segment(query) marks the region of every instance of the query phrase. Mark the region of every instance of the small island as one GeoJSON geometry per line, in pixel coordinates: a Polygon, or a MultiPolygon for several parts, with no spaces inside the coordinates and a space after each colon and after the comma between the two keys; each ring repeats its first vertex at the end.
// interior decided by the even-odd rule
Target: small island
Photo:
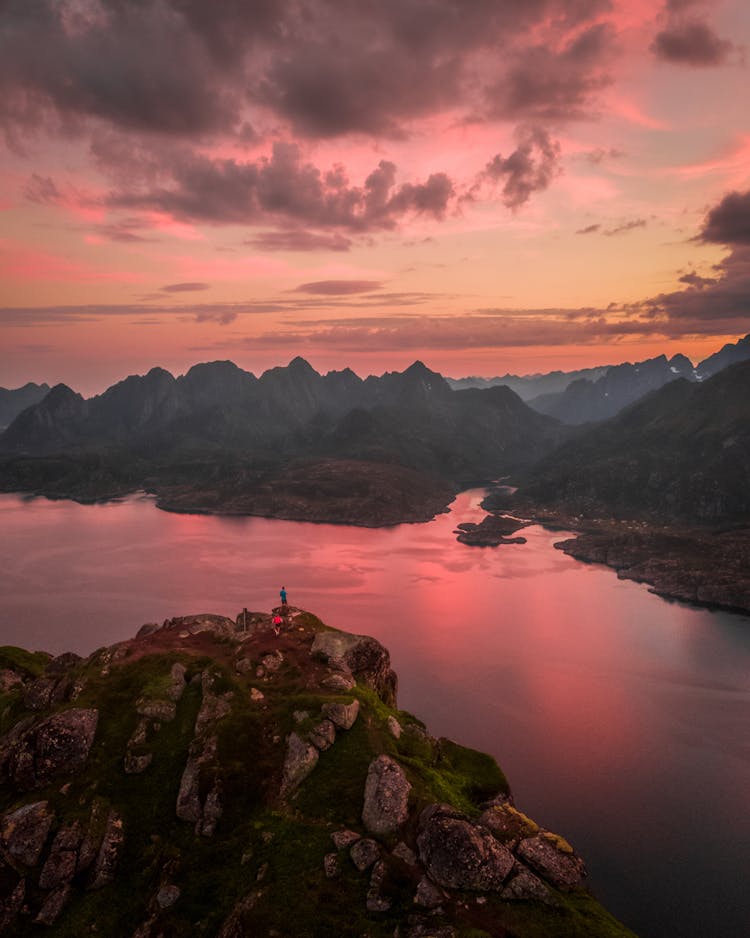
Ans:
{"type": "Polygon", "coordinates": [[[0,649],[0,928],[9,936],[25,935],[36,925],[60,937],[86,934],[94,921],[100,933],[147,938],[192,934],[233,938],[261,934],[316,936],[325,934],[459,938],[542,935],[632,938],[632,933],[610,916],[586,889],[584,862],[563,838],[539,826],[515,807],[508,783],[494,759],[450,740],[435,738],[418,718],[397,708],[397,682],[387,650],[373,638],[332,629],[301,608],[278,607],[283,622],[277,636],[271,614],[242,611],[235,619],[213,614],[183,616],[143,626],[135,637],[82,658],[70,653],[56,657],[9,647],[0,649]]]}

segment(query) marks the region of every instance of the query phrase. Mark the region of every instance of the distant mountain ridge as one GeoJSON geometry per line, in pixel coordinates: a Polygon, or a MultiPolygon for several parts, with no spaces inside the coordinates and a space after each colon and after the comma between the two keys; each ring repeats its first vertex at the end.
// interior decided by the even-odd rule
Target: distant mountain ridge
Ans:
{"type": "MultiPolygon", "coordinates": [[[[373,501],[374,523],[393,523],[410,518],[408,505],[386,522],[375,502],[381,503],[388,484],[383,472],[367,468],[372,464],[391,466],[394,487],[404,483],[404,468],[422,474],[425,488],[447,505],[452,491],[520,469],[550,451],[564,435],[557,421],[532,411],[507,387],[453,392],[443,377],[417,361],[407,369],[361,380],[349,370],[321,375],[299,356],[286,367],[272,368],[258,378],[227,361],[199,364],[177,379],[160,367],[126,379],[88,400],[64,385],[55,386],[42,401],[22,412],[0,438],[0,485],[6,490],[32,490],[84,498],[101,497],[141,488],[159,492],[165,503],[214,511],[228,503],[252,513],[261,510],[288,517],[292,500],[299,517],[316,517],[312,503],[301,505],[297,498],[304,487],[299,464],[307,464],[319,483],[309,488],[308,502],[338,488],[350,507],[353,492],[362,490],[373,501]],[[334,464],[350,468],[338,474],[334,464]]],[[[349,508],[358,523],[368,523],[367,513],[349,508]]],[[[347,520],[333,510],[334,520],[347,520]]]]}
{"type": "Polygon", "coordinates": [[[705,380],[731,364],[750,359],[750,334],[734,343],[726,345],[719,351],[694,366],[686,356],[678,354],[669,359],[664,354],[644,361],[568,372],[552,372],[546,375],[533,375],[521,377],[513,375],[493,379],[476,378],[448,379],[452,387],[485,387],[504,384],[517,392],[528,405],[539,412],[573,425],[609,419],[626,407],[646,394],[680,377],[692,381],[705,380]]]}
{"type": "Polygon", "coordinates": [[[669,522],[739,523],[750,519],[750,360],[723,369],[701,383],[680,379],[665,385],[630,406],[615,417],[580,433],[540,461],[528,474],[519,495],[543,504],[563,506],[568,511],[594,518],[604,512],[620,518],[643,518],[669,522]]]}
{"type": "Polygon", "coordinates": [[[0,429],[8,426],[22,410],[40,401],[51,390],[47,383],[39,384],[29,382],[22,387],[15,389],[0,388],[0,429]]]}

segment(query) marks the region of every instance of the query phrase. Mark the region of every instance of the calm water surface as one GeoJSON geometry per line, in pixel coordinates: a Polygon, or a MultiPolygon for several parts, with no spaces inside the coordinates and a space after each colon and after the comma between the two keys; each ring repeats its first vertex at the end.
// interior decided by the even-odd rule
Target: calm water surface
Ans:
{"type": "Polygon", "coordinates": [[[746,884],[750,861],[750,619],[667,602],[597,566],[584,565],[552,548],[561,535],[534,526],[523,531],[529,543],[484,550],[458,544],[451,533],[457,522],[482,518],[477,491],[459,495],[451,512],[430,523],[376,530],[253,519],[179,515],[160,512],[146,496],[95,506],[0,495],[0,643],[82,654],[132,635],[143,622],[205,611],[235,616],[240,609],[269,610],[286,584],[291,603],[313,611],[332,626],[376,636],[389,648],[400,679],[399,704],[424,719],[431,731],[493,753],[509,776],[518,806],[549,828],[564,834],[587,859],[594,892],[643,938],[741,938],[750,934],[750,901],[746,884]]]}

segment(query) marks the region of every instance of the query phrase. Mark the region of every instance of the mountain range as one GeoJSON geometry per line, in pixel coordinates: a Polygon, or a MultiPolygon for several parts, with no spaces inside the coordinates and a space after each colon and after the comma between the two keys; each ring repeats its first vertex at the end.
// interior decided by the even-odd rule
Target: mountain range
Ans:
{"type": "Polygon", "coordinates": [[[454,390],[447,380],[418,361],[404,371],[361,379],[349,369],[321,375],[299,357],[258,377],[227,361],[198,364],[178,378],[161,368],[122,381],[88,400],[65,385],[54,386],[41,400],[22,411],[0,437],[0,489],[7,491],[34,491],[59,497],[102,498],[142,489],[156,493],[162,507],[377,525],[430,518],[460,489],[508,477],[536,504],[577,506],[578,511],[608,511],[614,515],[708,522],[742,519],[750,514],[749,388],[750,336],[694,366],[682,355],[611,367],[594,380],[580,376],[561,392],[526,403],[506,385],[454,390]]]}

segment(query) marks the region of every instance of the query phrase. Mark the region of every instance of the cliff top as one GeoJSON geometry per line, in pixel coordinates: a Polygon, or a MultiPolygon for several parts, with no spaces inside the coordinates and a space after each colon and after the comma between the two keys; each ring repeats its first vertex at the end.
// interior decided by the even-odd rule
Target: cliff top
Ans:
{"type": "Polygon", "coordinates": [[[312,936],[336,935],[403,936],[630,936],[586,891],[584,863],[562,838],[542,829],[513,806],[507,782],[493,758],[446,739],[435,739],[417,718],[396,708],[396,682],[387,650],[374,639],[328,628],[309,612],[287,606],[271,613],[240,613],[236,620],[210,614],[186,616],[142,627],[135,638],[97,651],[86,659],[0,648],[0,930],[9,935],[27,935],[33,922],[55,935],[113,934],[141,938],[199,935],[239,938],[246,935],[312,936]],[[284,613],[280,628],[272,619],[275,612],[284,613]]]}

